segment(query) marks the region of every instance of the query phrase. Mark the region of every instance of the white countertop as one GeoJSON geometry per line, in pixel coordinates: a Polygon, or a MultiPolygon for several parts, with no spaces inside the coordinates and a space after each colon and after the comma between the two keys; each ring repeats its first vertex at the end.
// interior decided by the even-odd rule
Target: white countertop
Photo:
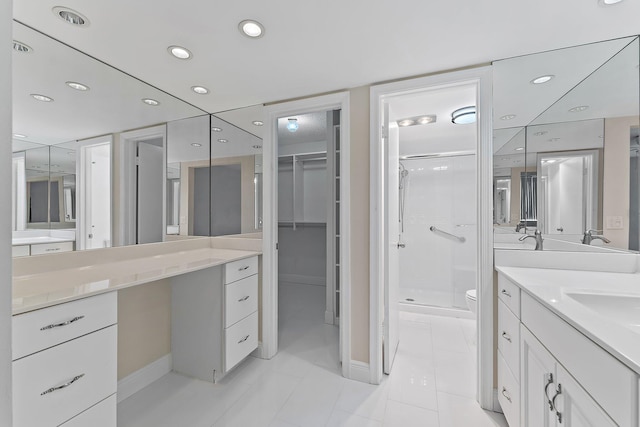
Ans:
{"type": "Polygon", "coordinates": [[[640,297],[640,273],[622,273],[514,267],[496,267],[497,270],[519,286],[525,292],[541,303],[637,373],[640,374],[640,307],[638,307],[638,319],[637,324],[626,326],[607,316],[578,302],[567,294],[579,292],[583,293],[640,297]]]}
{"type": "Polygon", "coordinates": [[[206,247],[175,251],[149,256],[131,257],[126,259],[60,269],[32,274],[25,274],[13,277],[13,288],[12,309],[14,315],[98,294],[117,290],[227,263],[260,254],[260,252],[246,250],[224,249],[206,247]]]}

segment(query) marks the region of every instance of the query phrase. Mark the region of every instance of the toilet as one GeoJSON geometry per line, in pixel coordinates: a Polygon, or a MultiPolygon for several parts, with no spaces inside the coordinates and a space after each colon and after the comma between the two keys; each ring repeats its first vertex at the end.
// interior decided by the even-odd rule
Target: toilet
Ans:
{"type": "Polygon", "coordinates": [[[467,291],[465,296],[467,305],[470,311],[475,315],[477,311],[477,298],[476,289],[472,289],[467,291]]]}

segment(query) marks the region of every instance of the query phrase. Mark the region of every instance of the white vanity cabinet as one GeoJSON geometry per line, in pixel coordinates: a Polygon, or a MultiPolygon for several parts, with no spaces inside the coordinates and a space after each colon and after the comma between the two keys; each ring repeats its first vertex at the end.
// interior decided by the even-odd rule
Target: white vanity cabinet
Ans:
{"type": "Polygon", "coordinates": [[[117,298],[115,293],[108,293],[13,316],[13,393],[14,427],[41,427],[67,425],[78,425],[76,418],[87,420],[100,419],[99,423],[84,424],[94,426],[115,427],[117,376],[117,298]]]}
{"type": "Polygon", "coordinates": [[[258,258],[255,256],[214,267],[186,274],[172,282],[172,350],[173,370],[179,373],[207,381],[214,382],[235,366],[258,347],[258,258]]]}
{"type": "Polygon", "coordinates": [[[513,426],[519,424],[520,412],[520,322],[519,318],[520,312],[520,289],[502,277],[499,277],[498,324],[498,399],[508,422],[513,426]]]}

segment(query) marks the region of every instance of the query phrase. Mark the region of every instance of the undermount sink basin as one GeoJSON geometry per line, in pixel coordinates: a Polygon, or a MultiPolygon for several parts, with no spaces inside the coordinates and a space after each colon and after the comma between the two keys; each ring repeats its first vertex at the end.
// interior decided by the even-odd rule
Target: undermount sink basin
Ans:
{"type": "Polygon", "coordinates": [[[637,332],[640,333],[640,294],[605,294],[593,293],[574,292],[565,294],[579,303],[603,316],[637,332]]]}

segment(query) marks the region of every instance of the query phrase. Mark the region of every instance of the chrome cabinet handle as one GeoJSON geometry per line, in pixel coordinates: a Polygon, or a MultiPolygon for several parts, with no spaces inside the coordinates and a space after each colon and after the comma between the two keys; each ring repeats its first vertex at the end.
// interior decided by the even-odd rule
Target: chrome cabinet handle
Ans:
{"type": "Polygon", "coordinates": [[[512,340],[509,334],[508,335],[506,331],[503,331],[502,336],[503,338],[509,342],[512,342],[512,340]]]}
{"type": "Polygon", "coordinates": [[[69,320],[58,324],[51,324],[41,328],[39,329],[42,331],[55,328],[60,327],[66,326],[82,319],[86,316],[82,315],[81,316],[77,316],[72,319],[69,320]]]}
{"type": "Polygon", "coordinates": [[[66,383],[62,384],[62,385],[50,388],[39,394],[42,396],[68,387],[86,375],[84,373],[76,376],[66,383]]]}
{"type": "Polygon", "coordinates": [[[249,296],[245,296],[241,298],[237,301],[239,302],[243,302],[249,299],[251,297],[249,296]]]}
{"type": "Polygon", "coordinates": [[[558,384],[558,385],[555,396],[553,397],[552,402],[553,408],[555,409],[557,418],[559,423],[562,423],[562,413],[558,411],[556,404],[556,400],[558,396],[562,394],[562,389],[561,384],[558,384]]]}
{"type": "Polygon", "coordinates": [[[244,271],[250,268],[250,266],[246,266],[239,268],[238,271],[244,271]]]}
{"type": "Polygon", "coordinates": [[[547,383],[544,388],[544,392],[548,402],[550,411],[553,411],[554,408],[553,405],[551,398],[549,396],[548,392],[548,388],[552,383],[553,385],[553,374],[551,373],[550,372],[549,377],[547,383]]]}
{"type": "Polygon", "coordinates": [[[509,297],[511,297],[511,295],[506,289],[502,289],[501,293],[506,296],[509,297]]]}
{"type": "Polygon", "coordinates": [[[239,341],[238,340],[238,344],[240,344],[246,341],[250,336],[251,335],[247,335],[244,337],[239,341]]]}
{"type": "Polygon", "coordinates": [[[510,397],[506,388],[504,386],[502,389],[502,394],[511,404],[512,400],[511,397],[510,397]]]}
{"type": "Polygon", "coordinates": [[[397,243],[397,248],[404,248],[406,247],[405,243],[397,243]]]}

